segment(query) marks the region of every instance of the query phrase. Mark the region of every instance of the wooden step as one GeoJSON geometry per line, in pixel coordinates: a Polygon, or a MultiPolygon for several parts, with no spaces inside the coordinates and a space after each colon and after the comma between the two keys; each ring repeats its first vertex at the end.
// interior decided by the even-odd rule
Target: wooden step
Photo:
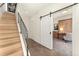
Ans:
{"type": "Polygon", "coordinates": [[[17,51],[9,55],[10,56],[23,56],[22,52],[23,54],[22,50],[18,50],[20,51],[17,51]]]}
{"type": "Polygon", "coordinates": [[[13,22],[11,21],[16,22],[16,20],[12,19],[8,20],[10,19],[2,19],[1,17],[0,22],[7,22],[5,23],[9,22],[13,22]]]}
{"type": "Polygon", "coordinates": [[[4,20],[6,18],[6,20],[10,20],[11,21],[15,20],[16,21],[15,19],[17,18],[12,17],[2,17],[4,18],[0,18],[4,20]],[[8,18],[10,19],[7,19],[8,18]]]}
{"type": "Polygon", "coordinates": [[[21,45],[20,42],[17,43],[13,45],[10,45],[3,48],[0,48],[0,55],[5,56],[5,55],[9,55],[21,49],[21,45]]]}
{"type": "Polygon", "coordinates": [[[2,17],[11,17],[15,17],[15,15],[8,15],[10,14],[6,15],[4,13],[4,16],[2,14],[2,17]]]}
{"type": "Polygon", "coordinates": [[[20,36],[14,36],[16,37],[12,37],[2,38],[0,40],[4,40],[11,39],[19,37],[20,36]]]}
{"type": "Polygon", "coordinates": [[[0,26],[0,30],[17,30],[19,29],[15,26],[0,26]]]}
{"type": "Polygon", "coordinates": [[[13,33],[11,34],[0,34],[0,40],[5,39],[16,37],[19,37],[18,33],[13,33]]]}
{"type": "Polygon", "coordinates": [[[0,23],[6,22],[7,23],[16,23],[16,20],[0,20],[0,23]]]}
{"type": "Polygon", "coordinates": [[[8,19],[4,20],[6,19],[2,20],[4,19],[0,20],[0,22],[10,22],[15,21],[13,22],[17,21],[13,19],[7,20],[8,19]]]}
{"type": "Polygon", "coordinates": [[[6,21],[8,22],[1,21],[0,24],[16,24],[16,22],[10,22],[6,21]]]}
{"type": "Polygon", "coordinates": [[[19,38],[10,38],[12,39],[0,40],[0,48],[3,47],[5,47],[16,43],[20,42],[19,38]]]}
{"type": "Polygon", "coordinates": [[[0,21],[4,21],[5,20],[5,21],[7,20],[11,21],[9,20],[14,21],[12,20],[16,21],[16,18],[12,17],[2,17],[0,21]],[[7,19],[5,19],[5,18],[6,18],[7,19]]]}
{"type": "Polygon", "coordinates": [[[9,32],[11,33],[8,32],[4,33],[6,32],[2,33],[4,32],[0,33],[1,34],[7,34],[5,35],[15,33],[20,33],[18,32],[9,32]]]}
{"type": "Polygon", "coordinates": [[[4,18],[9,19],[17,19],[13,16],[6,16],[4,17],[0,18],[2,19],[6,19],[4,18]]]}
{"type": "Polygon", "coordinates": [[[11,33],[19,33],[18,30],[0,30],[0,34],[11,33]]]}
{"type": "Polygon", "coordinates": [[[2,16],[3,17],[14,17],[15,19],[15,15],[8,15],[10,14],[2,16]]]}
{"type": "Polygon", "coordinates": [[[10,24],[6,23],[8,24],[2,24],[4,23],[1,24],[0,22],[0,26],[18,26],[15,24],[10,24]]]}
{"type": "Polygon", "coordinates": [[[8,16],[2,16],[2,18],[8,18],[6,19],[10,18],[15,19],[15,16],[11,16],[7,15],[8,16]]]}

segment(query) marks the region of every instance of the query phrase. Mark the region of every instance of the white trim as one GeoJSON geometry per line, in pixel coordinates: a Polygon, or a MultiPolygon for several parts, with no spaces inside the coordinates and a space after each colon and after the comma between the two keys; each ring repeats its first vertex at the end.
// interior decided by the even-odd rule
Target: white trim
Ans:
{"type": "Polygon", "coordinates": [[[52,33],[54,29],[53,27],[54,25],[53,21],[54,19],[53,15],[54,14],[50,15],[50,17],[51,23],[50,21],[51,25],[51,33],[52,45],[52,49],[54,49],[54,45],[53,42],[54,44],[53,38],[53,34],[52,33]]]}
{"type": "Polygon", "coordinates": [[[5,6],[6,11],[8,11],[7,8],[7,3],[5,3],[6,7],[5,6]]]}
{"type": "Polygon", "coordinates": [[[20,32],[20,28],[17,20],[16,20],[19,33],[21,43],[24,55],[25,56],[27,56],[27,52],[25,48],[26,48],[23,40],[22,35],[20,32]]]}
{"type": "Polygon", "coordinates": [[[27,57],[27,52],[26,47],[23,40],[22,34],[20,32],[20,28],[18,22],[17,24],[20,37],[20,39],[23,51],[25,57],[26,55],[27,57]]]}
{"type": "MultiPolygon", "coordinates": [[[[27,56],[27,52],[25,48],[25,44],[24,44],[24,41],[23,41],[22,34],[20,33],[20,28],[16,17],[17,28],[18,27],[19,35],[20,36],[21,45],[22,45],[23,52],[24,56],[27,56]]],[[[17,16],[16,16],[17,17],[17,16]]]]}

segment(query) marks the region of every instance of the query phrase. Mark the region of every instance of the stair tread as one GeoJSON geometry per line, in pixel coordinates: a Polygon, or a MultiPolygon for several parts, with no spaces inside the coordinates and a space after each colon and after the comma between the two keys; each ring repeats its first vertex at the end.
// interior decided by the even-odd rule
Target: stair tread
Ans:
{"type": "Polygon", "coordinates": [[[5,33],[17,33],[19,31],[17,30],[0,30],[0,34],[5,33]]]}
{"type": "Polygon", "coordinates": [[[19,37],[19,35],[10,35],[8,36],[0,35],[0,40],[5,39],[16,37],[19,37]]]}
{"type": "Polygon", "coordinates": [[[18,26],[15,24],[5,24],[1,23],[3,24],[0,23],[0,26],[18,26]]]}
{"type": "Polygon", "coordinates": [[[15,26],[0,26],[0,29],[17,29],[17,27],[15,26]]]}
{"type": "Polygon", "coordinates": [[[23,56],[22,53],[24,53],[20,50],[18,51],[17,51],[9,55],[10,56],[23,56]]]}
{"type": "Polygon", "coordinates": [[[19,42],[13,45],[8,46],[1,48],[0,49],[0,55],[7,55],[19,50],[20,48],[21,50],[21,46],[19,42]]]}
{"type": "Polygon", "coordinates": [[[20,42],[19,38],[13,38],[13,39],[1,40],[0,41],[0,47],[4,47],[5,46],[14,44],[18,42],[20,42]]]}

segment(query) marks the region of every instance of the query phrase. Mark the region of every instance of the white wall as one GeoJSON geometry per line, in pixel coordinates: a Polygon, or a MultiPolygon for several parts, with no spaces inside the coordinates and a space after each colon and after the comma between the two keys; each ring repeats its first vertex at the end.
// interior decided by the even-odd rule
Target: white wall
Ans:
{"type": "MultiPolygon", "coordinates": [[[[41,10],[35,15],[30,19],[31,26],[30,27],[30,36],[29,37],[40,43],[41,43],[41,27],[40,18],[39,18],[41,15],[48,14],[51,10],[52,12],[62,8],[69,5],[70,4],[64,4],[60,5],[58,4],[54,4],[56,5],[51,5],[41,10]]],[[[52,20],[53,20],[53,19],[52,18],[52,20]]],[[[53,26],[53,25],[52,24],[52,26],[53,26]]]]}
{"type": "Polygon", "coordinates": [[[73,42],[72,40],[73,44],[73,55],[78,56],[79,56],[79,4],[78,4],[74,6],[73,9],[73,20],[72,23],[73,23],[72,27],[73,25],[72,30],[72,38],[73,42]]]}
{"type": "Polygon", "coordinates": [[[0,14],[1,16],[3,12],[4,13],[6,10],[6,5],[5,4],[1,7],[0,8],[0,14]]]}
{"type": "MultiPolygon", "coordinates": [[[[25,4],[21,4],[21,3],[19,3],[17,4],[17,9],[16,9],[16,16],[18,13],[19,12],[20,16],[22,17],[22,19],[23,20],[26,26],[26,28],[28,29],[28,32],[29,32],[29,18],[28,15],[26,15],[26,9],[25,9],[25,4]]],[[[17,17],[18,17],[18,16],[17,17]]]]}

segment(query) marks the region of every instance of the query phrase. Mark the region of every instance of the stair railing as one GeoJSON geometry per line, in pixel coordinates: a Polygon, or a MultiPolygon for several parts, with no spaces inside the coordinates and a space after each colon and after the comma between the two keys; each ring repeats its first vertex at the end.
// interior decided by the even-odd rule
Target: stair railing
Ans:
{"type": "Polygon", "coordinates": [[[18,21],[20,28],[23,39],[24,43],[26,47],[27,52],[27,56],[29,56],[29,52],[28,49],[29,51],[28,46],[28,31],[23,21],[19,13],[18,12],[18,17],[19,17],[21,18],[18,18],[18,21]]]}

